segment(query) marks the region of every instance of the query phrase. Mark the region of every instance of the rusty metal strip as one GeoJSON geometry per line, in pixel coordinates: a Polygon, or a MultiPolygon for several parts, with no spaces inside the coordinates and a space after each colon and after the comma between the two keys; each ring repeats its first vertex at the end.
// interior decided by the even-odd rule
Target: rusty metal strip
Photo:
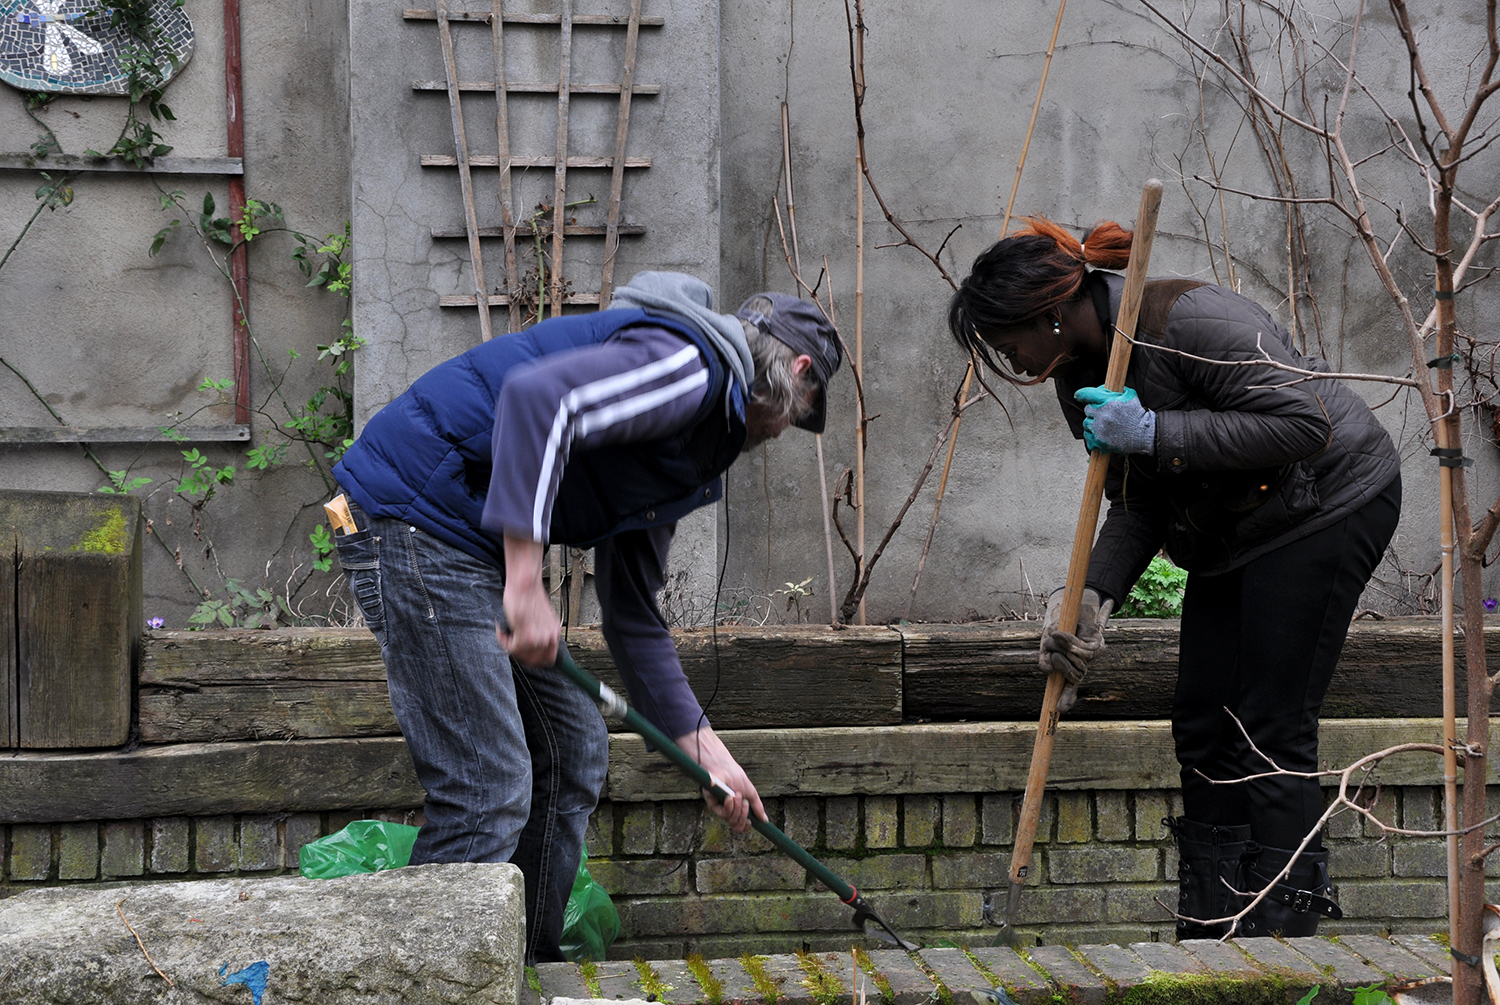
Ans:
{"type": "Polygon", "coordinates": [[[619,225],[629,119],[632,96],[634,92],[634,76],[642,0],[632,0],[626,40],[626,49],[621,81],[615,150],[612,166],[610,199],[608,204],[604,258],[601,274],[600,297],[601,308],[607,308],[612,294],[614,270],[619,243],[619,225]]]}
{"type": "Polygon", "coordinates": [[[438,0],[436,17],[445,69],[455,147],[455,155],[460,179],[471,258],[471,269],[479,315],[482,338],[486,341],[493,337],[490,315],[490,306],[482,261],[467,145],[458,86],[459,78],[447,10],[447,0],[438,0]]]}

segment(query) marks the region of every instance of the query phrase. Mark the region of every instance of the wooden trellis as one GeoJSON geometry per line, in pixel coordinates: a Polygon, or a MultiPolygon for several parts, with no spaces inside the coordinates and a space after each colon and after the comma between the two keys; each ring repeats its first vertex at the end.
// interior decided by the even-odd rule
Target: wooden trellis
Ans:
{"type": "Polygon", "coordinates": [[[518,330],[522,324],[516,242],[518,227],[512,173],[517,168],[553,168],[550,276],[545,298],[551,316],[560,316],[565,305],[607,305],[612,294],[616,254],[621,236],[644,235],[645,227],[620,224],[624,171],[651,167],[649,158],[625,158],[632,96],[660,94],[660,87],[633,82],[639,28],[662,26],[664,19],[642,17],[642,0],[631,0],[629,16],[574,14],[572,0],[558,0],[558,13],[524,13],[505,10],[503,0],[494,0],[489,10],[449,10],[447,0],[437,0],[436,10],[405,10],[405,20],[436,20],[445,71],[443,81],[413,81],[415,91],[446,90],[454,136],[454,154],[421,154],[422,167],[457,168],[465,218],[463,229],[435,225],[430,232],[435,239],[467,238],[474,292],[438,296],[441,308],[478,307],[482,338],[494,337],[490,307],[508,306],[508,330],[518,330]],[[559,62],[557,83],[507,81],[505,69],[505,25],[556,25],[559,32],[559,62]],[[627,34],[619,84],[573,83],[572,32],[577,25],[623,28],[627,34]],[[581,156],[569,151],[569,109],[572,95],[619,95],[614,152],[608,156],[581,156]],[[508,95],[557,93],[557,124],[554,149],[550,154],[515,154],[510,133],[508,95]],[[566,217],[568,169],[610,169],[611,179],[606,221],[603,227],[567,223],[566,217]],[[493,44],[493,80],[460,80],[450,25],[454,22],[482,22],[490,24],[493,44]],[[566,237],[604,237],[605,245],[599,287],[596,292],[565,292],[562,265],[566,237]],[[496,103],[497,150],[493,153],[472,151],[466,136],[461,98],[465,92],[492,92],[496,103]],[[498,168],[499,226],[481,224],[475,207],[473,171],[477,168],[498,168]],[[503,238],[505,293],[489,293],[480,239],[503,238]]]}

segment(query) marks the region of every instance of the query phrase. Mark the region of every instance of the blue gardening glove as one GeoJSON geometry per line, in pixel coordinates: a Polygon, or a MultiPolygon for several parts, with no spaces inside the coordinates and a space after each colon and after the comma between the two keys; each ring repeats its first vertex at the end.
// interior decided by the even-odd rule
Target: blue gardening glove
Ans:
{"type": "Polygon", "coordinates": [[[1074,394],[1075,400],[1085,405],[1084,440],[1090,453],[1097,449],[1120,454],[1153,454],[1157,415],[1141,405],[1135,391],[1128,387],[1119,392],[1110,391],[1105,386],[1082,388],[1074,394]]]}

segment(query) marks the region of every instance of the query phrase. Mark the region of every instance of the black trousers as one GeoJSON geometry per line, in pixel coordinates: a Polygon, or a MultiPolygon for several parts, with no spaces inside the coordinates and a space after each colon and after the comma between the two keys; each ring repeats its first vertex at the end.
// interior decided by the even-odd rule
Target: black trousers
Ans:
{"type": "Polygon", "coordinates": [[[1207,824],[1250,825],[1254,841],[1275,848],[1295,848],[1322,814],[1324,806],[1318,780],[1272,777],[1231,785],[1214,785],[1206,779],[1235,779],[1270,770],[1266,760],[1254,753],[1226,709],[1234,713],[1259,749],[1283,769],[1317,771],[1318,714],[1359,597],[1390,540],[1399,519],[1401,492],[1399,477],[1378,496],[1347,518],[1219,576],[1189,575],[1183,605],[1178,682],[1173,707],[1173,733],[1181,772],[1184,816],[1207,824]]]}

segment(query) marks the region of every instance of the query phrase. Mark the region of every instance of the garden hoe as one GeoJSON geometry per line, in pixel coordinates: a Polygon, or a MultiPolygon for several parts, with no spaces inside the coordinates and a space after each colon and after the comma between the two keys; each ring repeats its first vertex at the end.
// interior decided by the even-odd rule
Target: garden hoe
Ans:
{"type": "MultiPolygon", "coordinates": [[[[726,786],[712,776],[658,728],[632,709],[614,690],[585,671],[560,646],[556,666],[596,702],[605,718],[622,721],[677,765],[679,769],[696,783],[722,801],[732,795],[726,786]]],[[[919,947],[902,939],[865,901],[857,889],[843,880],[773,824],[755,818],[752,812],[750,825],[812,874],[854,911],[853,925],[867,935],[891,943],[911,953],[919,947]]],[[[502,631],[509,631],[503,610],[496,621],[502,631]]]]}
{"type": "MultiPolygon", "coordinates": [[[[999,942],[1010,943],[1014,941],[1014,921],[1027,879],[1059,717],[1058,702],[1067,681],[1061,672],[1052,672],[1048,678],[1011,860],[1006,904],[1000,922],[999,942]]],[[[1109,390],[1122,391],[1127,373],[1163,187],[1161,181],[1151,178],[1143,188],[1126,275],[1126,280],[1104,383],[1109,390]]],[[[1109,463],[1109,453],[1095,449],[1090,458],[1083,499],[1073,545],[1058,628],[1070,633],[1075,631],[1109,463]]]]}

